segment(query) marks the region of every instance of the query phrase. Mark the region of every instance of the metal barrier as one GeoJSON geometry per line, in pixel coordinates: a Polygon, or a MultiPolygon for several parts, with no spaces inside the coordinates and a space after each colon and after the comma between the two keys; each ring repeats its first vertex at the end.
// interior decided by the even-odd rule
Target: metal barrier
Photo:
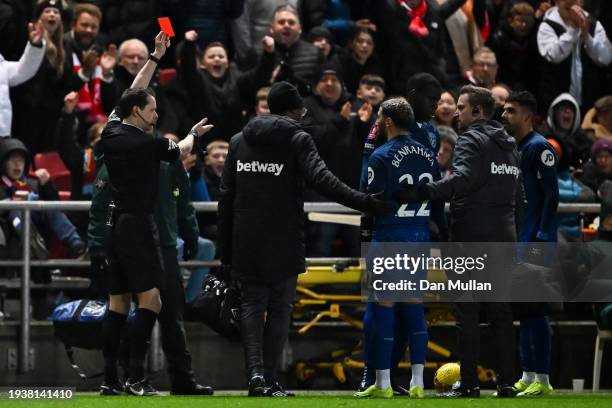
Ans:
{"type": "MultiPolygon", "coordinates": [[[[91,203],[87,201],[0,201],[0,211],[11,210],[22,210],[23,225],[22,246],[22,261],[12,261],[0,260],[0,266],[22,266],[21,285],[20,342],[19,347],[19,368],[22,373],[30,370],[28,366],[30,343],[30,270],[31,266],[88,266],[90,262],[70,260],[32,261],[30,251],[29,239],[31,231],[31,211],[51,211],[55,210],[68,211],[85,211],[89,210],[91,203]]],[[[328,203],[317,202],[304,204],[304,212],[359,213],[354,210],[336,203],[328,203]]],[[[600,204],[560,204],[557,212],[562,213],[600,213],[600,204]]],[[[217,202],[195,202],[194,206],[197,212],[217,212],[217,202]]],[[[182,264],[186,266],[216,266],[219,262],[201,262],[191,261],[182,264]]],[[[326,262],[336,262],[338,259],[325,259],[326,262]]],[[[322,261],[314,259],[310,263],[316,263],[322,261]]],[[[343,261],[347,258],[338,258],[343,261]]]]}

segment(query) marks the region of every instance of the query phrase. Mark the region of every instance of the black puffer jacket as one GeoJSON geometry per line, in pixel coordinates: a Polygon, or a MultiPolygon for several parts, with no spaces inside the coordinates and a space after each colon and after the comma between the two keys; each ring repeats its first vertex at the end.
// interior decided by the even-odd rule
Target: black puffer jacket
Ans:
{"type": "Polygon", "coordinates": [[[304,272],[305,266],[303,192],[306,183],[325,196],[344,205],[365,211],[370,208],[373,200],[363,193],[351,189],[341,182],[329,171],[320,157],[310,135],[302,130],[298,123],[285,117],[269,115],[254,117],[241,132],[231,139],[222,179],[221,198],[219,202],[218,249],[222,262],[233,264],[232,278],[246,282],[274,283],[304,272]]]}
{"type": "Polygon", "coordinates": [[[459,137],[454,153],[451,176],[426,186],[429,199],[451,199],[451,239],[457,242],[516,242],[517,213],[522,205],[523,190],[520,175],[520,161],[514,138],[508,135],[499,122],[482,120],[474,123],[459,137]]]}
{"type": "Polygon", "coordinates": [[[299,90],[302,95],[310,94],[310,88],[314,81],[318,70],[324,60],[324,55],[317,47],[303,40],[299,40],[288,48],[279,42],[275,45],[276,65],[280,64],[281,68],[276,78],[277,82],[283,80],[294,84],[299,90]]]}

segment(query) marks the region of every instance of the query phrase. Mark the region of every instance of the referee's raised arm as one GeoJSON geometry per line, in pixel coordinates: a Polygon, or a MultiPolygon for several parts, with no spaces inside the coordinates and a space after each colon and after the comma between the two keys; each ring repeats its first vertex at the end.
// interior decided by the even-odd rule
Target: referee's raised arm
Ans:
{"type": "Polygon", "coordinates": [[[149,59],[135,77],[130,88],[147,88],[156,70],[161,59],[165,54],[166,50],[170,47],[170,39],[167,34],[162,31],[161,30],[155,38],[155,50],[149,55],[149,59]]]}

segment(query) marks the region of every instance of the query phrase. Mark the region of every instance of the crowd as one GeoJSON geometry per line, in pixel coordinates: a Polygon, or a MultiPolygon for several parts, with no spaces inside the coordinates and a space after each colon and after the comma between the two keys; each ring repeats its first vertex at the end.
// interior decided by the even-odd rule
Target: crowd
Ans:
{"type": "MultiPolygon", "coordinates": [[[[387,96],[406,95],[405,80],[417,72],[431,72],[445,88],[432,122],[443,130],[442,169],[449,163],[456,135],[455,114],[458,88],[468,83],[491,89],[498,105],[500,121],[503,104],[511,91],[528,90],[538,97],[540,133],[555,141],[561,160],[559,173],[562,202],[596,201],[599,188],[612,174],[612,95],[612,46],[607,34],[612,30],[609,2],[569,0],[548,1],[424,0],[386,1],[380,6],[368,1],[243,1],[217,0],[99,1],[42,0],[34,2],[5,2],[0,9],[3,30],[0,66],[0,134],[3,138],[3,196],[15,199],[16,181],[32,178],[45,185],[49,181],[36,166],[35,155],[56,150],[71,174],[70,199],[89,199],[96,171],[93,149],[108,116],[147,59],[158,15],[170,15],[178,37],[174,39],[174,58],[166,58],[151,85],[157,100],[159,116],[156,132],[175,141],[183,138],[198,119],[206,116],[215,127],[200,144],[200,151],[183,162],[193,184],[193,201],[216,200],[227,142],[254,115],[268,113],[265,101],[270,84],[283,79],[295,84],[306,99],[307,114],[303,119],[328,167],[351,187],[359,184],[364,141],[375,119],[372,114],[387,96]],[[16,151],[21,152],[25,163],[23,174],[8,175],[5,164],[16,151]],[[18,149],[6,146],[17,146],[11,139],[22,141],[18,149]]],[[[346,254],[355,254],[358,248],[357,232],[349,227],[317,226],[309,230],[309,255],[329,256],[334,238],[341,237],[346,254]]],[[[200,230],[209,238],[215,238],[215,216],[200,214],[200,230]]],[[[570,219],[566,231],[575,236],[577,225],[570,219]]],[[[14,231],[3,223],[4,234],[10,238],[14,231]]],[[[312,193],[309,200],[320,199],[312,193]]]]}
{"type": "MultiPolygon", "coordinates": [[[[31,180],[51,190],[57,174],[49,174],[36,159],[37,155],[56,151],[70,173],[70,187],[62,186],[61,196],[77,200],[90,198],[96,171],[94,147],[110,112],[148,58],[159,15],[170,16],[177,35],[150,86],[155,92],[159,117],[155,132],[178,142],[200,118],[207,117],[216,127],[201,140],[199,148],[183,162],[190,176],[193,201],[218,200],[219,184],[228,142],[252,116],[269,113],[266,100],[270,84],[282,80],[295,84],[306,101],[307,114],[302,120],[329,169],[353,188],[359,185],[364,143],[381,102],[389,96],[406,96],[405,82],[411,75],[422,72],[432,73],[444,88],[432,121],[443,135],[439,161],[443,172],[450,164],[457,131],[455,115],[458,90],[467,83],[491,89],[497,105],[496,117],[500,122],[504,101],[512,91],[528,90],[538,97],[537,130],[553,142],[559,156],[559,186],[562,202],[596,202],[601,185],[609,183],[612,173],[612,47],[608,33],[612,31],[610,2],[591,0],[508,0],[409,0],[380,2],[340,0],[315,1],[243,0],[72,1],[42,0],[28,2],[6,1],[0,8],[3,34],[0,43],[0,116],[2,196],[9,199],[23,199],[16,191],[37,192],[31,180]],[[11,157],[20,156],[24,163],[21,174],[7,172],[11,157]]],[[[308,255],[328,256],[334,251],[350,255],[358,254],[357,228],[317,224],[308,228],[308,255]]],[[[212,214],[198,214],[199,229],[206,238],[215,239],[216,217],[212,214]]],[[[568,216],[561,220],[561,232],[574,239],[579,235],[578,218],[568,216]]],[[[1,220],[5,246],[18,235],[5,214],[1,220]]],[[[83,253],[81,240],[55,233],[77,255],[83,253]]],[[[53,230],[48,222],[38,221],[35,226],[42,231],[53,230]]],[[[73,219],[79,232],[84,231],[85,220],[73,219]]],[[[311,192],[306,196],[310,202],[323,199],[311,192]]],[[[54,234],[41,232],[47,244],[54,234]]]]}

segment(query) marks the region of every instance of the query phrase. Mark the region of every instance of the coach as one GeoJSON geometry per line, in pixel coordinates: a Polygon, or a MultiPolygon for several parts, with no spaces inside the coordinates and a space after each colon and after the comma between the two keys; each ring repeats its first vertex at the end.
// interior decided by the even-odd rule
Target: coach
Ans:
{"type": "Polygon", "coordinates": [[[332,174],[321,159],[310,135],[303,131],[298,121],[305,113],[303,102],[296,88],[287,82],[280,82],[273,85],[268,97],[268,104],[272,115],[254,117],[242,131],[231,139],[222,179],[219,207],[218,248],[222,263],[232,265],[232,279],[241,287],[241,327],[250,396],[289,396],[277,382],[277,369],[281,353],[287,338],[291,310],[297,283],[297,275],[305,271],[303,191],[306,183],[323,195],[342,204],[362,211],[378,213],[385,212],[387,204],[348,187],[332,174]]]}
{"type": "MultiPolygon", "coordinates": [[[[501,124],[490,119],[494,109],[494,101],[489,90],[469,85],[462,88],[457,107],[458,125],[463,132],[457,142],[451,175],[439,181],[421,186],[411,186],[396,196],[399,202],[421,202],[427,200],[450,199],[451,223],[451,240],[455,242],[513,242],[517,240],[516,227],[516,213],[522,207],[522,188],[519,176],[520,162],[515,139],[508,135],[501,124]],[[492,170],[498,168],[509,169],[502,172],[492,170]]],[[[478,397],[480,393],[477,374],[477,361],[479,354],[479,322],[480,302],[456,303],[458,336],[462,384],[444,395],[448,397],[478,397]]],[[[496,349],[498,357],[498,397],[515,396],[510,383],[513,373],[514,337],[511,308],[507,302],[482,303],[492,324],[496,338],[496,349]]]]}

